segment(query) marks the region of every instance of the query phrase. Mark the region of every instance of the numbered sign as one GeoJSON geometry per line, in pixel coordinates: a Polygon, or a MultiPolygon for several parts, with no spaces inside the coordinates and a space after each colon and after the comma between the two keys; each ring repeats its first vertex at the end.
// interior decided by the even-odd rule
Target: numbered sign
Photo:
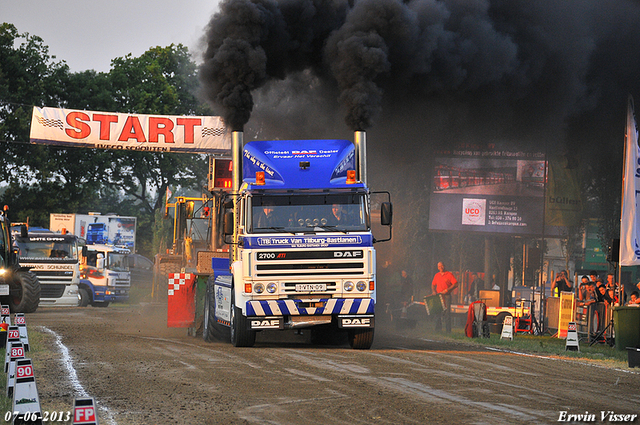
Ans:
{"type": "Polygon", "coordinates": [[[15,324],[19,328],[20,339],[23,344],[26,351],[30,351],[28,334],[27,330],[26,321],[24,313],[17,313],[14,320],[15,324]]]}
{"type": "Polygon", "coordinates": [[[74,404],[73,424],[92,425],[97,425],[98,421],[96,409],[95,402],[93,398],[76,398],[74,404]]]}
{"type": "Polygon", "coordinates": [[[40,406],[39,397],[33,370],[31,359],[19,359],[15,361],[16,369],[16,375],[19,368],[25,376],[20,377],[16,376],[15,381],[15,387],[13,393],[13,413],[25,423],[35,423],[42,420],[42,412],[40,406]]]}
{"type": "Polygon", "coordinates": [[[16,361],[24,358],[24,350],[23,346],[21,342],[12,342],[8,350],[10,357],[6,384],[6,397],[11,398],[13,394],[15,384],[16,372],[16,361]]]}
{"type": "Polygon", "coordinates": [[[7,374],[9,365],[10,357],[11,354],[10,349],[12,343],[21,343],[19,330],[17,326],[10,326],[7,332],[7,339],[6,346],[8,349],[6,350],[4,370],[7,374]]]}
{"type": "Polygon", "coordinates": [[[500,339],[506,339],[513,340],[514,333],[513,330],[513,318],[510,314],[504,318],[502,331],[500,339]]]}

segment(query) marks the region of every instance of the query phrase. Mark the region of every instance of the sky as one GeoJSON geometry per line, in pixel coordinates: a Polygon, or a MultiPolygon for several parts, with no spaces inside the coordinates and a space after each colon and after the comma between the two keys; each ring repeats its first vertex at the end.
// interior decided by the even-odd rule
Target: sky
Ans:
{"type": "Polygon", "coordinates": [[[56,1],[32,0],[0,0],[0,21],[14,24],[19,32],[40,36],[49,47],[49,54],[56,56],[56,61],[65,60],[73,73],[91,69],[101,72],[109,72],[111,60],[131,53],[136,58],[152,47],[181,43],[189,48],[196,62],[200,61],[200,39],[210,18],[217,10],[218,0],[183,0],[179,2],[168,0],[140,1],[134,0],[60,0],[56,1]]]}

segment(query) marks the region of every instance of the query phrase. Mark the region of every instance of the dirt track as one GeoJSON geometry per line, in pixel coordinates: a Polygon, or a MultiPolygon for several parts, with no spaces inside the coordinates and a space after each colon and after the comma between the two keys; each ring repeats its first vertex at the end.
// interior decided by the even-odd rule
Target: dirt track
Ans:
{"type": "Polygon", "coordinates": [[[352,350],[347,347],[316,347],[309,344],[307,335],[260,334],[254,348],[239,349],[225,342],[207,343],[200,338],[187,337],[185,329],[166,329],[166,308],[147,305],[140,307],[79,308],[69,309],[43,308],[27,317],[28,329],[51,330],[43,336],[53,352],[37,354],[36,375],[43,410],[59,410],[71,407],[74,397],[88,395],[98,400],[100,424],[247,423],[296,424],[320,423],[327,424],[467,423],[472,424],[557,423],[561,410],[574,414],[594,413],[600,422],[600,411],[640,414],[640,375],[635,371],[612,370],[580,362],[514,354],[464,344],[433,341],[419,335],[407,336],[378,329],[373,348],[367,351],[352,350]],[[56,336],[68,352],[77,376],[76,381],[63,362],[56,336]]]}

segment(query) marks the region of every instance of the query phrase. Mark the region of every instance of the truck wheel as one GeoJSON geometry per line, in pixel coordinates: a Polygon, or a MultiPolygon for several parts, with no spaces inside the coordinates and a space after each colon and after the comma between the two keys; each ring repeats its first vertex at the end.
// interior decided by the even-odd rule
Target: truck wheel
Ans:
{"type": "Polygon", "coordinates": [[[27,271],[19,271],[15,273],[13,285],[10,288],[10,300],[9,305],[12,312],[17,313],[28,313],[35,312],[39,306],[41,289],[40,283],[35,274],[27,271]]]}
{"type": "Polygon", "coordinates": [[[348,338],[351,348],[356,349],[369,349],[373,343],[374,333],[374,328],[368,328],[366,329],[353,329],[349,330],[348,334],[348,338]]]}
{"type": "Polygon", "coordinates": [[[235,306],[235,301],[232,301],[231,316],[231,320],[230,337],[232,345],[236,347],[251,347],[255,344],[256,333],[255,331],[248,329],[248,321],[246,317],[242,315],[242,310],[235,306]]]}
{"type": "Polygon", "coordinates": [[[215,300],[213,280],[211,277],[207,283],[207,288],[204,306],[203,331],[203,339],[208,342],[212,342],[214,339],[221,340],[229,337],[227,329],[218,324],[215,315],[215,300]]]}
{"type": "Polygon", "coordinates": [[[86,289],[80,287],[78,291],[79,295],[79,301],[78,306],[81,307],[86,307],[88,306],[90,302],[90,298],[88,293],[86,289]]]}

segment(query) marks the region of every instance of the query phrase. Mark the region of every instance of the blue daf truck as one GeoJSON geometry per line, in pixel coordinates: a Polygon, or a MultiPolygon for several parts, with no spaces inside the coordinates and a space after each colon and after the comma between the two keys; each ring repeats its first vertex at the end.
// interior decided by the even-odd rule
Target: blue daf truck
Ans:
{"type": "Polygon", "coordinates": [[[223,197],[220,222],[225,241],[229,246],[229,260],[216,258],[212,260],[213,276],[208,280],[204,305],[204,340],[229,336],[233,346],[253,346],[257,332],[268,329],[310,329],[312,342],[329,342],[345,335],[353,349],[369,349],[374,337],[376,302],[376,253],[373,243],[390,240],[392,209],[388,192],[376,192],[384,200],[372,206],[371,193],[366,184],[365,132],[356,132],[355,144],[347,140],[252,141],[243,145],[242,132],[232,132],[233,189],[223,197]],[[372,215],[380,225],[388,226],[388,238],[376,240],[372,233],[372,215]]]}

